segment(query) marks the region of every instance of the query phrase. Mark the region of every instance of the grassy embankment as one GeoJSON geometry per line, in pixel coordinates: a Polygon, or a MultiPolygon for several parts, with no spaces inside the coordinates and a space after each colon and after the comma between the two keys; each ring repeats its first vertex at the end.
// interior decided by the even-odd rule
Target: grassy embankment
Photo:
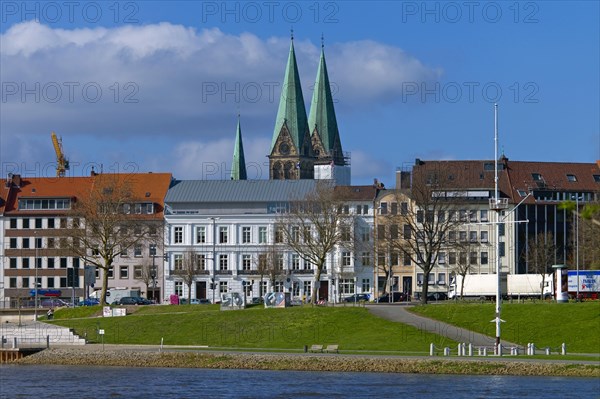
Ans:
{"type": "Polygon", "coordinates": [[[433,342],[439,347],[457,345],[454,341],[401,324],[381,319],[372,315],[363,307],[295,307],[284,309],[265,309],[259,306],[237,311],[220,311],[218,305],[153,306],[130,307],[129,311],[135,312],[124,317],[102,318],[100,306],[71,309],[56,310],[54,323],[72,328],[81,336],[86,336],[89,342],[99,343],[103,338],[96,333],[101,329],[105,331],[104,344],[142,344],[159,345],[162,338],[165,345],[181,345],[208,346],[214,348],[225,348],[281,350],[302,350],[305,345],[322,344],[337,344],[345,354],[353,351],[386,352],[401,354],[424,354],[429,352],[429,344],[433,342]]]}
{"type": "MultiPolygon", "coordinates": [[[[506,303],[502,305],[501,319],[505,321],[501,327],[501,338],[524,346],[528,343],[533,343],[540,348],[546,347],[557,348],[564,342],[567,346],[567,353],[591,353],[600,354],[600,302],[569,303],[562,304],[554,303],[534,303],[512,304],[506,303]]],[[[495,304],[465,303],[449,303],[429,306],[417,306],[411,309],[415,313],[490,336],[495,336],[495,323],[489,322],[494,318],[495,304]]]]}

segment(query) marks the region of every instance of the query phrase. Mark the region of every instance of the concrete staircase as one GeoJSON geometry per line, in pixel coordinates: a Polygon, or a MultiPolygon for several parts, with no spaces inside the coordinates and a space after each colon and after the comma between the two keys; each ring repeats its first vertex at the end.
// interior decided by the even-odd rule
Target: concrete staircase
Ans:
{"type": "Polygon", "coordinates": [[[38,322],[30,322],[20,326],[15,323],[8,323],[0,324],[0,333],[1,339],[0,343],[2,348],[12,348],[58,346],[85,345],[85,339],[81,338],[73,333],[69,328],[38,322]]]}

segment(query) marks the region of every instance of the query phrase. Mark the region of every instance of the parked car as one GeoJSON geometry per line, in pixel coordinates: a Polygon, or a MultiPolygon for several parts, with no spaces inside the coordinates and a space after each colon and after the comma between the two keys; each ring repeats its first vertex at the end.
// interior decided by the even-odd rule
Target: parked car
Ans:
{"type": "MultiPolygon", "coordinates": [[[[449,299],[447,293],[443,292],[430,292],[432,293],[428,293],[427,297],[428,301],[437,301],[445,300],[449,299]]],[[[421,299],[421,294],[416,292],[415,297],[416,301],[421,299]]]]}
{"type": "Polygon", "coordinates": [[[78,305],[81,306],[92,306],[99,305],[100,303],[99,299],[93,298],[90,298],[80,301],[78,305]]]}
{"type": "Polygon", "coordinates": [[[260,304],[264,303],[264,299],[261,297],[254,297],[251,299],[251,303],[254,304],[260,304]]]}
{"type": "Polygon", "coordinates": [[[352,302],[369,301],[370,297],[370,295],[365,293],[362,293],[358,294],[354,294],[345,298],[344,297],[344,302],[352,302]]]}
{"type": "Polygon", "coordinates": [[[390,298],[389,292],[380,296],[377,300],[378,303],[400,302],[404,302],[408,300],[409,300],[409,296],[406,294],[402,292],[394,292],[392,297],[390,298]]]}
{"type": "Polygon", "coordinates": [[[148,305],[153,303],[149,300],[144,298],[138,297],[122,297],[114,302],[114,304],[119,305],[148,305]]]}
{"type": "Polygon", "coordinates": [[[207,299],[197,299],[193,298],[195,299],[191,299],[190,304],[194,305],[203,304],[211,304],[211,301],[207,299]]]}

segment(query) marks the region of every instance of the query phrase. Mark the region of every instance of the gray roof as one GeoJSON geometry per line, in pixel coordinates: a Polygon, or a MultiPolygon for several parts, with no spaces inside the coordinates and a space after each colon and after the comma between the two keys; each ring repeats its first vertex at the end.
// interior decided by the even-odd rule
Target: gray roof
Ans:
{"type": "Polygon", "coordinates": [[[313,180],[176,180],[172,184],[165,198],[165,203],[230,202],[283,202],[303,198],[315,188],[317,181],[313,180]]]}

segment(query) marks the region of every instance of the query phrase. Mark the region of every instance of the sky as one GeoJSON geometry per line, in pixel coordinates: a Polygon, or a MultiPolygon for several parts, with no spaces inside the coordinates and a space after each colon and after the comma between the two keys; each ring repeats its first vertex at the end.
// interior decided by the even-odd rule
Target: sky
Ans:
{"type": "Polygon", "coordinates": [[[56,159],[50,134],[55,131],[71,164],[70,176],[88,175],[93,167],[104,172],[169,172],[179,179],[229,179],[237,119],[239,113],[249,179],[268,179],[268,158],[292,31],[307,114],[323,42],[343,149],[351,155],[352,184],[371,184],[375,177],[392,188],[397,170],[409,170],[416,160],[457,160],[494,159],[494,102],[499,106],[499,151],[514,161],[594,162],[600,158],[600,9],[597,1],[466,2],[380,1],[250,1],[246,2],[198,1],[75,1],[28,2],[4,1],[0,3],[0,160],[3,176],[10,172],[30,176],[55,176],[56,159]]]}

